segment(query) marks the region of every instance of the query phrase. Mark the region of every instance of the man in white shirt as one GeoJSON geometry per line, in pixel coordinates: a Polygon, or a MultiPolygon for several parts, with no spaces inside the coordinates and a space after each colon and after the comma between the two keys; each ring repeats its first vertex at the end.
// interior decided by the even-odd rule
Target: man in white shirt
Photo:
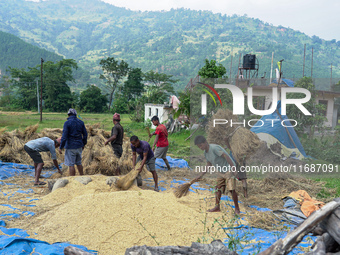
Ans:
{"type": "Polygon", "coordinates": [[[50,151],[53,162],[59,173],[62,174],[57,161],[56,150],[54,149],[60,146],[61,138],[59,138],[55,140],[53,140],[47,137],[43,137],[27,142],[24,147],[25,150],[33,160],[34,161],[35,175],[35,181],[34,186],[39,186],[47,184],[44,182],[40,182],[39,179],[44,163],[41,157],[40,151],[41,152],[45,152],[50,151]]]}

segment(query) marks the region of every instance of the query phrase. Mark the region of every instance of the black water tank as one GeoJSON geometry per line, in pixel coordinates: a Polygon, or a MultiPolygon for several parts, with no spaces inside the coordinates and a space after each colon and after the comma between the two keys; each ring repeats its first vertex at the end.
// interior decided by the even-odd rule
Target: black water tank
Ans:
{"type": "Polygon", "coordinates": [[[243,68],[252,69],[256,69],[255,66],[256,55],[247,54],[243,56],[243,68]]]}

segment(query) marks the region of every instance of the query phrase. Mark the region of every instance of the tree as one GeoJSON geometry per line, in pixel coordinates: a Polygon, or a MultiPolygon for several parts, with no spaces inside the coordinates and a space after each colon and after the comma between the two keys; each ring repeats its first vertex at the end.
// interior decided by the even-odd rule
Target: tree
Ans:
{"type": "Polygon", "coordinates": [[[67,82],[75,82],[72,73],[73,69],[77,69],[78,67],[76,61],[72,59],[64,59],[55,63],[48,61],[44,63],[44,79],[43,83],[44,85],[45,107],[50,110],[56,112],[61,112],[65,111],[73,105],[74,99],[69,86],[68,86],[67,82]]]}
{"type": "MultiPolygon", "coordinates": [[[[73,103],[73,97],[70,88],[66,83],[70,81],[74,81],[72,74],[72,69],[78,67],[74,59],[64,59],[55,63],[49,61],[45,62],[43,68],[43,100],[45,100],[45,108],[52,111],[66,111],[73,103]]],[[[37,105],[37,81],[40,82],[40,73],[41,75],[40,64],[35,67],[28,67],[28,71],[22,68],[20,69],[8,67],[12,78],[12,84],[17,87],[18,99],[22,108],[27,110],[36,109],[37,105]]]]}
{"type": "Polygon", "coordinates": [[[20,68],[13,68],[9,67],[10,75],[12,79],[10,81],[12,85],[16,90],[18,106],[24,109],[28,110],[37,109],[37,84],[36,82],[40,76],[40,70],[36,67],[34,68],[28,67],[29,70],[27,72],[24,68],[18,69],[20,68]]]}
{"type": "Polygon", "coordinates": [[[140,68],[134,68],[129,71],[127,80],[125,81],[122,93],[127,99],[128,100],[130,100],[139,96],[144,92],[144,84],[142,83],[143,77],[142,79],[143,74],[140,68]]]}
{"type": "Polygon", "coordinates": [[[110,109],[112,102],[113,96],[118,85],[120,80],[126,76],[129,70],[128,64],[123,60],[120,61],[116,60],[112,57],[108,57],[107,59],[102,59],[100,62],[101,67],[102,65],[103,74],[100,75],[100,79],[101,79],[105,80],[106,84],[110,91],[109,106],[108,108],[110,109]]]}
{"type": "Polygon", "coordinates": [[[169,75],[162,73],[155,72],[152,70],[144,74],[144,78],[143,76],[145,82],[152,83],[148,86],[152,86],[158,88],[159,88],[159,92],[169,93],[173,93],[174,91],[173,85],[179,80],[177,80],[172,78],[173,76],[174,75],[169,75]]]}
{"type": "Polygon", "coordinates": [[[178,80],[171,78],[174,76],[161,73],[155,72],[152,70],[143,75],[144,79],[145,82],[150,83],[146,87],[146,91],[143,95],[145,98],[145,103],[157,103],[162,104],[163,102],[168,100],[168,96],[170,93],[174,93],[174,91],[173,84],[177,82],[178,80]]]}
{"type": "MultiPolygon", "coordinates": [[[[307,129],[309,133],[309,137],[312,138],[314,135],[315,127],[322,128],[323,124],[326,119],[324,113],[325,109],[324,105],[316,103],[316,99],[317,93],[311,77],[304,77],[296,82],[295,87],[305,88],[311,92],[311,98],[308,102],[303,104],[306,109],[313,115],[311,116],[307,116],[302,113],[295,105],[287,105],[287,113],[289,114],[289,118],[295,120],[299,123],[295,128],[296,130],[301,131],[307,129]]],[[[300,93],[294,93],[290,94],[289,93],[287,98],[302,98],[306,96],[300,93]]]]}
{"type": "Polygon", "coordinates": [[[93,112],[98,113],[103,112],[103,111],[106,106],[107,101],[107,97],[106,96],[101,94],[101,89],[93,85],[88,85],[86,90],[83,91],[80,95],[79,107],[85,112],[93,112]]]}
{"type": "Polygon", "coordinates": [[[13,104],[15,101],[15,99],[12,87],[10,82],[9,77],[5,76],[1,77],[0,78],[0,95],[1,93],[0,102],[0,106],[3,107],[3,106],[11,108],[12,106],[13,108],[13,104]]]}
{"type": "Polygon", "coordinates": [[[226,69],[222,64],[216,65],[216,61],[214,60],[209,61],[208,59],[205,59],[205,65],[199,70],[198,75],[199,75],[203,78],[222,78],[226,73],[226,69]]]}

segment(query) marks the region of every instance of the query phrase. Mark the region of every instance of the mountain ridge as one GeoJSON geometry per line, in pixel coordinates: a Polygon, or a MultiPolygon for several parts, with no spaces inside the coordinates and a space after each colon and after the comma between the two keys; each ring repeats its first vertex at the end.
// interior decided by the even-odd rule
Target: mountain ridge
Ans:
{"type": "Polygon", "coordinates": [[[316,36],[310,37],[299,31],[280,26],[276,27],[262,21],[244,16],[215,14],[209,11],[197,11],[185,9],[173,9],[169,11],[149,12],[132,11],[96,0],[70,0],[66,1],[58,0],[35,2],[29,2],[21,0],[4,0],[0,5],[0,22],[0,30],[14,34],[28,42],[67,57],[76,59],[80,66],[91,71],[91,82],[98,83],[98,78],[100,71],[99,60],[110,56],[127,61],[132,67],[141,67],[143,71],[153,70],[173,75],[180,80],[177,89],[183,88],[190,79],[196,76],[198,71],[204,64],[204,58],[215,59],[226,67],[228,76],[232,51],[233,61],[232,76],[236,76],[239,56],[249,53],[256,54],[260,65],[259,72],[259,77],[270,72],[271,55],[274,51],[274,63],[284,58],[283,72],[286,77],[302,77],[304,44],[307,48],[305,74],[310,73],[311,61],[311,49],[314,48],[313,69],[313,77],[326,78],[330,77],[330,68],[332,64],[334,77],[340,77],[340,54],[339,50],[340,42],[323,40],[316,36]],[[20,9],[15,9],[14,5],[20,5],[20,9]]]}

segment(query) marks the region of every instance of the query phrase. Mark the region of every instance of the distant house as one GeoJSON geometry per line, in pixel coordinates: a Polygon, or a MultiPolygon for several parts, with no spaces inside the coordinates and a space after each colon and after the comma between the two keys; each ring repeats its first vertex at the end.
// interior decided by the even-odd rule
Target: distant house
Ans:
{"type": "MultiPolygon", "coordinates": [[[[172,109],[169,105],[161,104],[155,104],[149,103],[144,105],[145,107],[145,120],[151,119],[154,116],[158,116],[160,123],[162,123],[167,120],[169,119],[169,114],[171,109],[172,109]]],[[[154,129],[157,127],[153,126],[151,127],[154,129]]]]}
{"type": "MultiPolygon", "coordinates": [[[[318,90],[317,92],[316,103],[325,105],[326,107],[324,114],[327,120],[324,124],[328,127],[334,129],[338,122],[338,109],[335,105],[335,99],[340,97],[340,92],[322,91],[318,90]]],[[[273,99],[272,96],[272,88],[278,86],[276,79],[268,86],[253,86],[253,102],[255,102],[254,107],[259,110],[263,110],[268,109],[271,105],[273,99]]],[[[280,99],[281,91],[281,87],[294,87],[294,81],[287,79],[282,79],[278,88],[278,99],[280,99]]],[[[241,88],[244,88],[243,84],[241,88]]]]}

